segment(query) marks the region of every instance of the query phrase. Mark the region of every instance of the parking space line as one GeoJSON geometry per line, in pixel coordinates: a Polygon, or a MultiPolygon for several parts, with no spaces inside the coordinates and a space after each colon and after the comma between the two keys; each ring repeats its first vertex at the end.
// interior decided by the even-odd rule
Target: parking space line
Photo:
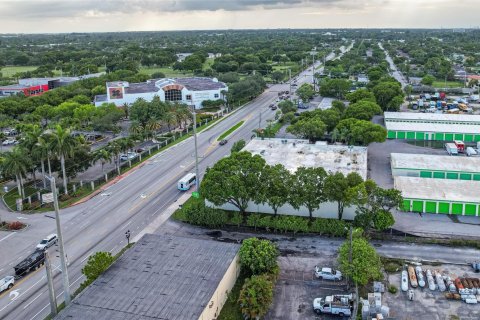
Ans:
{"type": "Polygon", "coordinates": [[[15,234],[17,233],[15,232],[13,232],[3,238],[1,240],[0,238],[0,242],[6,239],[15,234]]]}

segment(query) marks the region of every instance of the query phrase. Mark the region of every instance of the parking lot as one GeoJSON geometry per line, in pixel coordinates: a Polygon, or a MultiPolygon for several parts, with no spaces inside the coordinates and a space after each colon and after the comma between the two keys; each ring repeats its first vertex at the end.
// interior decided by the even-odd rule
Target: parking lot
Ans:
{"type": "MultiPolygon", "coordinates": [[[[384,301],[390,309],[390,316],[395,319],[402,320],[412,320],[416,319],[429,320],[476,320],[480,319],[480,304],[467,304],[462,301],[452,300],[448,300],[444,297],[444,293],[439,291],[429,291],[428,285],[424,288],[418,288],[414,289],[414,301],[408,301],[406,293],[400,290],[395,294],[391,294],[387,292],[384,296],[384,301]]],[[[480,274],[476,274],[470,266],[447,265],[433,266],[423,265],[423,270],[429,269],[438,271],[443,274],[447,275],[454,279],[458,277],[473,277],[480,278],[480,274]]],[[[388,282],[400,289],[401,276],[400,272],[388,275],[388,282]]]]}
{"type": "Polygon", "coordinates": [[[312,305],[313,299],[316,298],[334,294],[347,294],[345,281],[338,282],[316,279],[313,272],[315,265],[324,266],[334,266],[337,256],[329,255],[316,256],[303,254],[292,256],[287,255],[279,257],[280,275],[275,288],[274,299],[274,303],[265,319],[282,319],[286,320],[315,319],[341,319],[337,316],[321,315],[316,315],[313,310],[312,305]]]}

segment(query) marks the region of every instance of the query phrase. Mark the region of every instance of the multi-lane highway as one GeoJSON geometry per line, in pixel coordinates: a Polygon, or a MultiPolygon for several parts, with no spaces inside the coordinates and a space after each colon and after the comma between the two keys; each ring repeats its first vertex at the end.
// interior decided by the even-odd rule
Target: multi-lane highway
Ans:
{"type": "MultiPolygon", "coordinates": [[[[144,165],[130,173],[103,193],[82,204],[62,210],[61,217],[64,240],[69,262],[69,275],[72,293],[84,279],[80,271],[90,254],[99,251],[117,252],[126,245],[125,231],[130,230],[133,238],[154,220],[170,205],[176,201],[182,194],[176,187],[176,183],[185,173],[194,171],[194,144],[192,137],[148,160],[144,165]]],[[[269,105],[277,99],[279,91],[289,90],[289,84],[278,84],[269,88],[256,99],[207,130],[200,133],[198,137],[198,147],[200,160],[199,167],[201,176],[207,166],[211,166],[221,158],[229,154],[231,145],[239,139],[249,140],[253,134],[253,130],[260,126],[265,127],[267,121],[274,118],[275,111],[270,110],[269,105]],[[234,125],[243,120],[244,124],[229,137],[229,143],[223,147],[218,144],[217,137],[234,125]]],[[[42,267],[36,271],[17,281],[14,288],[0,295],[0,319],[42,319],[50,312],[46,280],[46,268],[42,267]]],[[[30,230],[10,234],[0,239],[0,250],[2,257],[0,264],[0,277],[13,273],[13,266],[30,253],[41,238],[47,234],[55,232],[55,222],[52,213],[34,215],[25,219],[32,226],[30,230]]],[[[54,285],[59,302],[63,301],[63,293],[57,248],[55,246],[50,249],[54,267],[54,285]]],[[[299,85],[312,78],[303,73],[296,78],[299,85]]]]}

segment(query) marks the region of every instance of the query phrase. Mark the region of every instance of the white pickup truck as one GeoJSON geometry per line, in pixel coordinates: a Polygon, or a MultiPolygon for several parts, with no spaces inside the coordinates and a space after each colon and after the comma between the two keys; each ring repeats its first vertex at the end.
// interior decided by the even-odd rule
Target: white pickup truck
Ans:
{"type": "Polygon", "coordinates": [[[14,277],[12,276],[7,276],[1,279],[0,280],[0,292],[2,292],[6,290],[8,290],[12,288],[14,284],[14,277]]]}
{"type": "Polygon", "coordinates": [[[320,314],[327,314],[338,315],[342,317],[351,315],[353,310],[353,298],[352,293],[348,295],[335,295],[327,296],[324,298],[318,298],[314,299],[313,304],[313,308],[315,313],[320,314]]]}

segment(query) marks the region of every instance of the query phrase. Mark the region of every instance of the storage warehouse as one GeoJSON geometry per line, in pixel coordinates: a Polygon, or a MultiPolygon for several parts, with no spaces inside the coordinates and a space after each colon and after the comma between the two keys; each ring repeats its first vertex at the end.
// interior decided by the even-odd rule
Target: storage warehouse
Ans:
{"type": "Polygon", "coordinates": [[[461,140],[467,142],[475,142],[480,141],[480,115],[450,114],[400,112],[399,112],[385,112],[384,115],[388,138],[393,139],[426,140],[446,141],[461,140]]]}
{"type": "Polygon", "coordinates": [[[480,157],[447,156],[416,154],[391,153],[391,167],[393,176],[402,176],[428,178],[464,180],[471,180],[480,181],[480,157]]]}
{"type": "Polygon", "coordinates": [[[164,319],[175,320],[193,319],[206,320],[216,319],[237,279],[240,269],[238,256],[239,244],[223,243],[210,240],[190,239],[184,237],[146,234],[131,248],[126,251],[112,266],[77,297],[54,319],[69,320],[110,320],[114,319],[131,320],[164,319]]]}
{"type": "MultiPolygon", "coordinates": [[[[328,145],[324,142],[318,142],[315,144],[310,144],[308,140],[290,139],[266,139],[262,140],[257,138],[250,141],[242,150],[263,157],[268,165],[272,165],[281,164],[288,170],[293,173],[300,167],[323,167],[325,171],[331,173],[340,172],[346,175],[353,172],[357,173],[365,180],[367,177],[367,147],[361,147],[334,145],[328,145]]],[[[338,219],[338,207],[337,203],[331,202],[323,202],[320,207],[312,212],[313,217],[338,219]]],[[[302,216],[309,217],[309,211],[304,205],[297,209],[293,208],[290,204],[286,204],[278,209],[278,214],[302,216]]],[[[259,212],[273,214],[273,209],[267,204],[257,204],[250,200],[246,209],[247,212],[259,212]]],[[[344,207],[343,219],[349,220],[353,220],[356,214],[356,206],[344,207]]],[[[224,204],[219,208],[232,211],[238,211],[238,208],[230,204],[224,204]]],[[[208,205],[213,205],[207,202],[208,205]]]]}
{"type": "Polygon", "coordinates": [[[398,176],[394,178],[394,187],[402,192],[404,198],[403,209],[405,211],[427,213],[436,213],[475,216],[480,216],[480,181],[447,180],[445,179],[430,179],[398,176]]]}

